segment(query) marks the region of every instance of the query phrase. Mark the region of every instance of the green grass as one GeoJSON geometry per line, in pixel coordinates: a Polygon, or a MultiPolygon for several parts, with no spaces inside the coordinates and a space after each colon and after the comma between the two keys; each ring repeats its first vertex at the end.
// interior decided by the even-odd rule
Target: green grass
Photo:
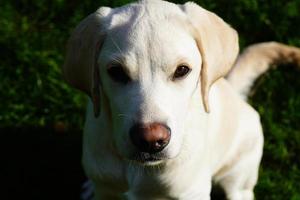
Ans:
{"type": "Polygon", "coordinates": [[[250,100],[252,104],[260,113],[264,131],[265,140],[264,151],[260,173],[259,181],[255,191],[257,199],[265,199],[269,200],[288,199],[296,200],[300,199],[300,159],[299,155],[300,151],[300,84],[299,80],[300,70],[295,70],[294,66],[282,66],[277,69],[270,71],[258,80],[255,89],[255,94],[250,100]]]}

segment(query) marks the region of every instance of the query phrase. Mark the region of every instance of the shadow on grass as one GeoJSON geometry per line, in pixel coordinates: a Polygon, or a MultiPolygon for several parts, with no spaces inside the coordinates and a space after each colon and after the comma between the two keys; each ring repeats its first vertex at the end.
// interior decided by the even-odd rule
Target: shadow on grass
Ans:
{"type": "Polygon", "coordinates": [[[50,128],[34,128],[30,127],[22,128],[0,128],[1,137],[0,141],[1,151],[1,179],[2,185],[0,199],[23,199],[38,200],[79,199],[80,188],[81,184],[84,179],[84,175],[81,166],[81,134],[79,131],[59,133],[50,128]]]}

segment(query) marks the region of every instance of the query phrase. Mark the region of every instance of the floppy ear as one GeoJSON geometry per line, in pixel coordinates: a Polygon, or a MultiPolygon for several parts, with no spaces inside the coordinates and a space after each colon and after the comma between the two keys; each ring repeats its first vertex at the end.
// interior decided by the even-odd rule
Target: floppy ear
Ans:
{"type": "Polygon", "coordinates": [[[65,61],[63,68],[63,75],[67,82],[74,87],[87,93],[91,98],[94,105],[94,112],[96,117],[100,114],[100,88],[99,71],[97,63],[97,59],[99,55],[100,49],[104,39],[104,31],[101,25],[101,19],[109,13],[110,8],[104,7],[99,9],[94,13],[91,14],[83,20],[79,24],[72,33],[67,45],[67,49],[65,61]]]}
{"type": "Polygon", "coordinates": [[[206,112],[209,112],[209,91],[211,86],[215,81],[224,76],[228,73],[232,66],[238,54],[239,49],[238,40],[238,36],[237,32],[226,23],[219,17],[213,13],[206,10],[194,3],[190,2],[184,4],[182,8],[187,15],[189,19],[192,26],[192,31],[202,57],[201,80],[201,88],[202,98],[204,106],[206,112]]]}

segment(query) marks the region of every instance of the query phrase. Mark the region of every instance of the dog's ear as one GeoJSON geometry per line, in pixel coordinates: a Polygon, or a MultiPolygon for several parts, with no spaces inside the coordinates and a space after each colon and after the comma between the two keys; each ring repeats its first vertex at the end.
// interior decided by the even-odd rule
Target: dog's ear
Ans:
{"type": "Polygon", "coordinates": [[[238,54],[239,49],[238,40],[238,36],[237,32],[226,23],[219,17],[213,13],[206,10],[194,3],[189,2],[181,6],[183,10],[187,15],[192,27],[192,31],[202,57],[201,80],[201,88],[202,98],[204,106],[206,112],[209,112],[209,91],[211,86],[215,81],[224,76],[228,73],[234,62],[238,54]]]}
{"type": "Polygon", "coordinates": [[[88,94],[91,98],[94,105],[94,111],[96,118],[100,112],[100,90],[99,69],[97,65],[97,59],[99,55],[100,49],[104,39],[105,34],[102,26],[101,22],[106,15],[110,12],[110,8],[102,7],[95,12],[91,14],[83,20],[79,24],[72,33],[67,45],[67,49],[65,61],[63,68],[63,75],[67,82],[71,85],[78,89],[83,91],[88,94]]]}

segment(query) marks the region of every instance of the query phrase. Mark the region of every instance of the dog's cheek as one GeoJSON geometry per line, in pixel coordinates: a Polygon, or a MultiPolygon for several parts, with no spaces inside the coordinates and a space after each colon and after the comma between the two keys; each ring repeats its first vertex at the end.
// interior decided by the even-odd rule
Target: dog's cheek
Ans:
{"type": "Polygon", "coordinates": [[[178,128],[176,126],[172,132],[171,138],[170,142],[165,151],[166,151],[166,153],[169,158],[173,158],[179,155],[182,149],[182,140],[183,142],[182,131],[178,128]]]}
{"type": "Polygon", "coordinates": [[[122,157],[125,156],[129,155],[129,147],[128,142],[129,144],[128,130],[129,124],[128,126],[129,121],[125,114],[121,114],[119,109],[113,109],[112,116],[112,132],[115,145],[117,151],[122,157]]]}
{"type": "Polygon", "coordinates": [[[183,95],[184,94],[179,95],[179,93],[174,94],[173,98],[171,99],[174,99],[173,104],[174,105],[168,109],[170,109],[170,113],[169,117],[168,122],[172,130],[172,134],[170,144],[169,144],[167,149],[166,149],[170,157],[175,157],[183,151],[186,146],[184,143],[187,139],[189,136],[190,138],[188,129],[190,118],[189,113],[191,113],[191,111],[190,110],[193,98],[192,90],[188,91],[186,89],[186,93],[183,95]]]}
{"type": "Polygon", "coordinates": [[[136,112],[133,106],[129,106],[133,104],[128,99],[124,98],[118,98],[113,101],[112,108],[112,116],[113,130],[112,132],[116,147],[116,149],[121,156],[124,157],[130,157],[132,153],[134,150],[129,137],[129,130],[134,120],[134,116],[131,114],[136,112]]]}
{"type": "Polygon", "coordinates": [[[175,104],[170,109],[171,112],[169,112],[168,120],[167,124],[171,129],[171,139],[169,144],[166,149],[166,151],[169,157],[175,157],[180,153],[182,146],[182,142],[184,141],[185,133],[186,112],[186,106],[182,107],[180,106],[182,102],[179,100],[178,102],[174,101],[175,104]]]}

